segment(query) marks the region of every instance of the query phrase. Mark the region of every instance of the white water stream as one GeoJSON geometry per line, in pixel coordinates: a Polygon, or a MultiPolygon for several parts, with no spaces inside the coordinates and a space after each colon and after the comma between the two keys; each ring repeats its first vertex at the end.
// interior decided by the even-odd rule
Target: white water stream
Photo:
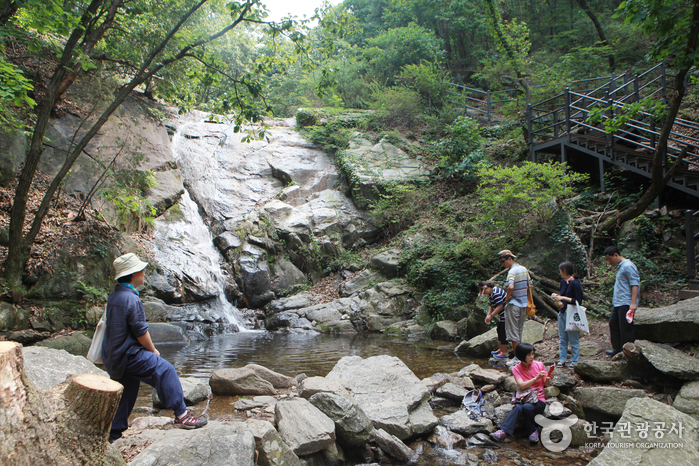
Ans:
{"type": "MultiPolygon", "coordinates": [[[[212,236],[203,219],[195,202],[191,198],[186,190],[179,203],[181,215],[170,215],[155,220],[154,251],[156,261],[164,268],[168,268],[165,275],[175,276],[181,281],[190,283],[212,298],[206,301],[206,313],[217,321],[236,325],[240,331],[246,331],[240,311],[225,298],[224,286],[227,274],[222,268],[223,257],[213,243],[212,236]]],[[[178,161],[178,149],[182,136],[179,131],[173,136],[172,145],[174,157],[178,161]]]]}

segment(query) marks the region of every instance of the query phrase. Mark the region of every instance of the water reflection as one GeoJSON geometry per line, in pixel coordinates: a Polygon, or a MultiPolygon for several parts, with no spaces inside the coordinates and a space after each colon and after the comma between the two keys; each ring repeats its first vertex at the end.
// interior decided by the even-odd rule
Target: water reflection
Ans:
{"type": "Polygon", "coordinates": [[[397,356],[421,379],[439,372],[455,372],[475,360],[458,356],[451,351],[451,347],[442,343],[431,343],[421,340],[370,335],[346,335],[342,336],[301,334],[276,334],[260,331],[215,336],[208,341],[184,346],[159,346],[160,354],[173,364],[181,376],[188,376],[208,379],[214,371],[219,369],[241,367],[252,362],[288,376],[304,373],[308,376],[326,376],[335,365],[339,359],[345,356],[359,356],[363,358],[380,355],[397,356]]]}

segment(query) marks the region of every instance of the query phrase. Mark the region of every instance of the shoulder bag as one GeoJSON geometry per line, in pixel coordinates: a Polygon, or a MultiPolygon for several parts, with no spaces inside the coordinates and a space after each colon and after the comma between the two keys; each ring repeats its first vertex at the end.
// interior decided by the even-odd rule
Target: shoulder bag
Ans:
{"type": "Polygon", "coordinates": [[[86,358],[92,362],[96,364],[102,364],[102,347],[106,331],[106,307],[105,312],[98,323],[95,332],[93,336],[91,345],[88,351],[86,358]]]}

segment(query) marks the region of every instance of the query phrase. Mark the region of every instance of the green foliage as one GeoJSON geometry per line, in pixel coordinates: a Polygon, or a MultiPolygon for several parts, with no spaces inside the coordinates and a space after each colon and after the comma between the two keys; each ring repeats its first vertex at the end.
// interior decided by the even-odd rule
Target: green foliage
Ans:
{"type": "Polygon", "coordinates": [[[593,123],[602,123],[606,134],[613,134],[626,126],[633,119],[643,118],[647,114],[651,114],[656,121],[662,120],[667,114],[667,106],[661,101],[648,98],[641,101],[629,104],[622,105],[616,104],[604,108],[598,107],[591,109],[587,121],[593,123]]]}
{"type": "Polygon", "coordinates": [[[303,127],[312,126],[316,125],[318,117],[317,112],[312,109],[306,108],[299,108],[296,113],[296,122],[299,127],[303,127]]]}
{"type": "Polygon", "coordinates": [[[107,292],[97,287],[89,285],[81,281],[77,281],[77,290],[80,296],[80,299],[84,301],[85,307],[86,308],[93,306],[96,306],[106,301],[108,296],[107,292]]]}
{"type": "Polygon", "coordinates": [[[372,211],[372,217],[380,228],[384,229],[389,236],[393,236],[399,232],[409,228],[419,217],[420,213],[429,203],[428,197],[429,192],[423,187],[407,184],[390,183],[384,187],[384,193],[380,194],[379,199],[376,203],[372,211]]]}
{"type": "Polygon", "coordinates": [[[312,143],[319,145],[332,155],[337,155],[349,146],[349,142],[352,132],[342,120],[336,119],[321,125],[304,128],[304,133],[312,143]]]}
{"type": "Polygon", "coordinates": [[[399,76],[404,85],[418,92],[424,99],[427,106],[430,107],[436,102],[440,102],[449,82],[450,78],[447,71],[442,68],[440,64],[430,62],[423,60],[420,64],[406,64],[401,71],[399,76]]]}
{"type": "Polygon", "coordinates": [[[102,191],[105,198],[112,202],[116,210],[120,223],[128,232],[135,231],[140,231],[144,228],[151,228],[155,219],[156,210],[145,197],[145,192],[150,188],[156,186],[155,175],[151,170],[119,170],[114,177],[114,183],[102,191]]]}
{"type": "Polygon", "coordinates": [[[557,163],[541,164],[527,162],[520,166],[504,167],[481,165],[478,174],[480,181],[478,189],[479,196],[478,205],[480,210],[477,216],[478,221],[485,227],[494,229],[502,234],[513,235],[517,232],[529,232],[546,223],[552,214],[558,209],[557,200],[563,200],[575,194],[574,184],[586,181],[588,175],[570,172],[566,174],[566,165],[557,163]]]}
{"type": "Polygon", "coordinates": [[[446,130],[446,137],[434,144],[434,149],[440,159],[440,166],[443,170],[443,174],[448,177],[452,176],[460,179],[469,184],[475,182],[479,164],[484,160],[485,156],[481,147],[485,141],[481,134],[481,128],[475,120],[459,116],[446,130]]]}
{"type": "Polygon", "coordinates": [[[419,126],[423,120],[424,112],[420,95],[416,92],[406,88],[398,87],[392,88],[377,88],[372,95],[374,103],[370,106],[378,112],[371,120],[376,124],[389,128],[402,128],[407,129],[419,126]]]}

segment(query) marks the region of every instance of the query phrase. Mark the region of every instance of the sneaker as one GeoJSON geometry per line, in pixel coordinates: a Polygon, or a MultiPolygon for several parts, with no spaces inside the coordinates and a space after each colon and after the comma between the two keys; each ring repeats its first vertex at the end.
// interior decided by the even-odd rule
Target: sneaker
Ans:
{"type": "Polygon", "coordinates": [[[174,425],[176,428],[193,429],[199,428],[205,426],[208,422],[206,418],[201,418],[201,419],[194,415],[190,411],[186,411],[188,412],[180,418],[176,418],[174,421],[174,425]]]}
{"type": "Polygon", "coordinates": [[[538,443],[539,441],[539,435],[538,431],[535,430],[529,437],[529,441],[532,443],[538,443]]]}
{"type": "Polygon", "coordinates": [[[559,368],[563,368],[566,367],[566,362],[560,362],[560,361],[556,363],[555,366],[559,368]]]}
{"type": "Polygon", "coordinates": [[[509,359],[509,356],[506,354],[501,353],[493,355],[493,358],[500,359],[509,359]]]}
{"type": "Polygon", "coordinates": [[[515,357],[506,363],[507,366],[511,367],[515,365],[520,363],[520,361],[515,357]]]}
{"type": "Polygon", "coordinates": [[[490,437],[499,442],[504,440],[507,434],[503,430],[499,430],[490,434],[490,437]]]}
{"type": "Polygon", "coordinates": [[[499,349],[498,350],[492,351],[491,352],[492,355],[502,354],[501,353],[499,349]]]}
{"type": "Polygon", "coordinates": [[[604,352],[609,356],[613,356],[612,357],[616,355],[616,354],[620,352],[613,349],[612,350],[608,350],[604,352]]]}

